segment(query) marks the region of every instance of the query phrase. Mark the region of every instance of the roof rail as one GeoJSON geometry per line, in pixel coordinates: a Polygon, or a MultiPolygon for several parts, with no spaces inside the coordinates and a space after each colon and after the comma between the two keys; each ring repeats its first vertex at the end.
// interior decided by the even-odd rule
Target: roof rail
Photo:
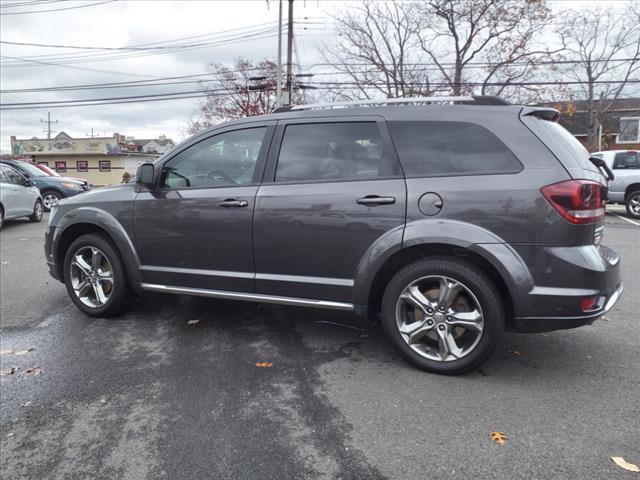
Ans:
{"type": "Polygon", "coordinates": [[[279,113],[291,111],[309,110],[316,109],[326,109],[356,106],[369,106],[399,104],[452,104],[483,105],[509,105],[509,103],[499,97],[489,96],[431,96],[427,97],[389,98],[385,99],[363,100],[348,101],[328,103],[305,104],[279,107],[273,113],[279,113]]]}

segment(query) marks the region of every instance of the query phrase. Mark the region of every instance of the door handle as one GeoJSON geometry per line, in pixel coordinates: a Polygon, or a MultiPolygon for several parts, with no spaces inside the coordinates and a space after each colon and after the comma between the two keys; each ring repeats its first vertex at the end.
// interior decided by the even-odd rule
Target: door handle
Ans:
{"type": "Polygon", "coordinates": [[[244,200],[228,199],[225,200],[217,204],[217,206],[222,207],[228,208],[232,207],[239,208],[246,207],[248,206],[248,202],[244,200]]]}
{"type": "Polygon", "coordinates": [[[355,201],[356,203],[369,206],[382,205],[394,204],[396,200],[395,197],[390,196],[368,195],[355,201]]]}

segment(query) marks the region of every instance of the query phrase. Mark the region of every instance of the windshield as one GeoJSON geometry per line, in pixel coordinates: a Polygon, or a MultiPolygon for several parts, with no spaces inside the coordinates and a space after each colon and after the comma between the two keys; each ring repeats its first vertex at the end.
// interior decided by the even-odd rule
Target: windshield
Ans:
{"type": "Polygon", "coordinates": [[[38,168],[28,163],[24,162],[20,162],[16,164],[17,167],[28,172],[31,176],[36,177],[42,177],[47,176],[46,173],[45,173],[38,168]]]}
{"type": "Polygon", "coordinates": [[[39,164],[38,167],[40,169],[47,173],[50,176],[60,177],[60,175],[55,171],[50,168],[46,165],[42,164],[39,164]]]}

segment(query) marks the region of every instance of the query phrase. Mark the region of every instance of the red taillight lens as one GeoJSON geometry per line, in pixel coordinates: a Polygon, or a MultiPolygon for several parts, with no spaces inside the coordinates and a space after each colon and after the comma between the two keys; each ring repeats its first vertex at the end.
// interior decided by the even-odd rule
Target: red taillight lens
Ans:
{"type": "Polygon", "coordinates": [[[606,187],[597,182],[589,180],[570,180],[543,187],[541,191],[545,197],[560,214],[568,221],[575,224],[586,224],[593,223],[603,218],[605,214],[606,187]]]}
{"type": "Polygon", "coordinates": [[[597,297],[584,297],[581,301],[581,309],[585,312],[599,308],[598,307],[598,301],[599,297],[595,296],[597,297]]]}

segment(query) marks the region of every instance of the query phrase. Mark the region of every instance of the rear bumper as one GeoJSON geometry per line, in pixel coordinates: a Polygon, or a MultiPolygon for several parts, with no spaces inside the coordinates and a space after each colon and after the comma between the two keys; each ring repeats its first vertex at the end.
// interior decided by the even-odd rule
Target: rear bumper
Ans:
{"type": "Polygon", "coordinates": [[[616,252],[605,246],[596,247],[592,245],[575,247],[527,247],[529,255],[525,254],[525,262],[532,267],[535,286],[526,295],[528,309],[515,312],[514,327],[517,332],[540,332],[574,328],[590,324],[610,310],[621,296],[623,289],[620,272],[620,260],[616,252]],[[587,311],[582,310],[582,299],[597,299],[594,308],[587,311]]]}
{"type": "Polygon", "coordinates": [[[603,308],[599,309],[594,313],[590,313],[582,316],[570,317],[541,317],[535,318],[523,317],[515,319],[515,325],[516,331],[523,333],[535,333],[566,329],[570,329],[592,324],[596,320],[608,312],[615,304],[623,293],[624,288],[621,282],[616,289],[606,300],[603,308]]]}

